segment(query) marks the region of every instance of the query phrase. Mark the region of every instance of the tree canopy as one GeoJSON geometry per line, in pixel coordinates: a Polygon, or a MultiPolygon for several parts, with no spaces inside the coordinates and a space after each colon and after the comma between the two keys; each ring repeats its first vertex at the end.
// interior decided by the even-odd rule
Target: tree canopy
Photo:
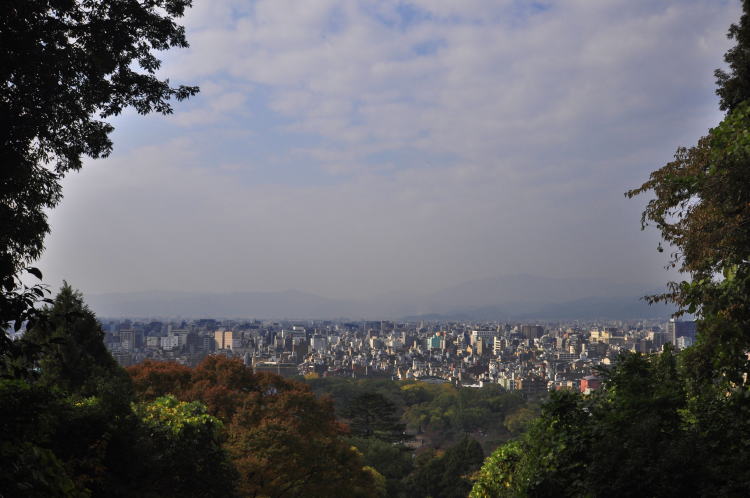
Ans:
{"type": "Polygon", "coordinates": [[[725,118],[693,147],[677,149],[674,160],[654,172],[642,186],[627,193],[630,197],[651,191],[655,195],[648,203],[642,217],[642,225],[654,224],[660,231],[663,239],[672,249],[669,264],[689,277],[681,282],[671,282],[667,293],[651,297],[651,301],[666,300],[676,302],[681,312],[695,313],[699,318],[699,354],[694,355],[695,367],[705,379],[721,377],[729,382],[738,383],[750,366],[746,353],[750,346],[750,215],[750,94],[750,2],[744,0],[741,21],[731,26],[728,35],[737,44],[724,55],[730,71],[718,70],[716,74],[721,108],[727,111],[725,118]]]}
{"type": "Polygon", "coordinates": [[[417,459],[417,467],[414,473],[405,480],[406,487],[409,496],[424,498],[458,498],[467,496],[472,487],[469,477],[482,466],[484,454],[480,444],[475,440],[465,435],[456,444],[448,448],[442,454],[426,453],[417,459]]]}
{"type": "MultiPolygon", "coordinates": [[[[588,397],[574,391],[553,392],[549,401],[543,405],[541,415],[520,439],[500,447],[485,461],[472,490],[472,497],[523,496],[715,496],[716,482],[722,477],[719,469],[707,464],[711,459],[705,448],[708,441],[703,435],[705,427],[689,415],[690,405],[683,388],[684,376],[679,371],[674,353],[669,349],[659,355],[649,356],[631,353],[622,356],[616,366],[603,372],[606,388],[588,397]]],[[[736,476],[738,484],[745,476],[736,476]]]]}
{"type": "Polygon", "coordinates": [[[344,414],[349,421],[350,429],[353,435],[366,438],[375,438],[392,442],[400,442],[406,440],[405,425],[400,423],[397,414],[396,406],[384,396],[375,392],[366,392],[359,395],[351,401],[344,414]]]}
{"type": "Polygon", "coordinates": [[[720,110],[731,111],[750,98],[750,1],[742,0],[743,10],[739,23],[730,26],[727,36],[737,42],[724,56],[724,60],[728,66],[729,72],[718,68],[715,72],[717,87],[716,93],[720,98],[720,110]]]}
{"type": "Polygon", "coordinates": [[[737,43],[724,57],[729,69],[716,71],[721,110],[728,111],[720,123],[694,146],[678,148],[673,161],[652,173],[648,181],[625,195],[653,194],[642,216],[642,226],[655,225],[670,250],[669,265],[687,277],[682,282],[671,282],[666,293],[648,297],[652,301],[671,301],[679,305],[679,314],[694,313],[698,324],[698,344],[676,354],[669,348],[657,355],[623,354],[613,368],[604,371],[604,389],[587,397],[575,392],[556,392],[542,408],[542,415],[519,440],[499,448],[485,461],[472,491],[472,497],[517,496],[747,496],[750,492],[750,473],[744,464],[750,457],[750,387],[748,383],[750,335],[750,1],[744,0],[741,20],[730,27],[729,37],[737,43]]]}
{"type": "Polygon", "coordinates": [[[349,496],[375,496],[375,476],[365,469],[361,457],[345,439],[348,431],[345,426],[337,421],[330,400],[320,399],[304,384],[269,374],[255,374],[240,361],[209,355],[195,370],[175,364],[149,361],[128,368],[134,383],[137,398],[145,402],[169,392],[180,400],[188,402],[199,401],[207,406],[208,413],[225,423],[226,448],[237,472],[237,491],[244,496],[332,496],[345,489],[349,496]]]}
{"type": "Polygon", "coordinates": [[[60,181],[67,171],[80,169],[83,156],[106,157],[114,147],[109,137],[114,128],[107,120],[131,106],[140,114],[172,112],[171,99],[182,100],[196,94],[197,86],[172,86],[168,79],[160,79],[155,75],[161,63],[154,53],[176,47],[188,47],[184,28],[175,22],[191,4],[191,0],[34,0],[7,0],[0,3],[0,154],[0,286],[2,290],[0,325],[23,318],[26,301],[12,293],[19,283],[13,276],[42,254],[44,237],[49,231],[45,210],[56,206],[62,198],[60,181]]]}
{"type": "Polygon", "coordinates": [[[101,395],[109,397],[127,398],[131,383],[122,368],[118,366],[103,343],[104,333],[94,314],[83,301],[83,296],[69,285],[65,283],[51,305],[43,310],[40,318],[33,327],[24,334],[24,342],[38,344],[42,348],[36,361],[39,374],[39,381],[47,385],[58,387],[69,393],[82,397],[101,395]]]}
{"type": "Polygon", "coordinates": [[[104,346],[101,326],[78,293],[66,284],[49,307],[42,310],[35,326],[13,343],[20,348],[36,351],[23,362],[0,364],[0,429],[4,434],[0,447],[0,496],[79,496],[83,497],[232,496],[235,485],[235,473],[224,445],[223,424],[200,403],[183,403],[163,397],[136,405],[129,376],[114,360],[104,346]],[[204,479],[207,471],[213,479],[204,479]]]}

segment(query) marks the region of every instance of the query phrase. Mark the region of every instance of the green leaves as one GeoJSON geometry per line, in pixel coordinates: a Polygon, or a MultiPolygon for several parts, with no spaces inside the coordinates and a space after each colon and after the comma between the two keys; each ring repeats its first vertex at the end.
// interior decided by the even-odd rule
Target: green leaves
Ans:
{"type": "MultiPolygon", "coordinates": [[[[160,62],[152,52],[188,46],[184,29],[174,22],[191,4],[191,0],[154,0],[146,2],[134,0],[74,0],[62,2],[7,0],[0,3],[0,160],[3,167],[0,185],[0,281],[7,290],[7,282],[27,264],[41,255],[45,235],[50,231],[45,210],[56,207],[62,197],[60,181],[68,171],[81,169],[83,155],[95,158],[108,156],[113,146],[109,136],[114,128],[104,120],[130,106],[143,115],[151,112],[172,113],[171,99],[180,101],[196,94],[199,88],[192,86],[171,86],[169,80],[155,77],[160,62]]],[[[16,318],[2,314],[0,320],[8,321],[16,318]]],[[[31,273],[40,277],[38,270],[30,269],[31,273]]]]}
{"type": "Polygon", "coordinates": [[[668,350],[661,354],[649,357],[637,354],[623,355],[614,367],[602,372],[606,380],[606,388],[587,397],[572,391],[551,392],[549,401],[543,405],[541,415],[519,440],[502,446],[489,457],[478,474],[471,496],[680,496],[690,490],[695,483],[687,473],[689,467],[693,479],[700,480],[698,466],[682,464],[690,460],[690,452],[684,450],[693,444],[693,431],[683,423],[687,402],[674,355],[668,350]]]}
{"type": "Polygon", "coordinates": [[[187,431],[198,433],[204,432],[218,439],[219,432],[223,425],[219,419],[208,414],[205,405],[199,402],[180,402],[173,396],[169,395],[158,398],[152,402],[133,405],[136,413],[146,426],[155,431],[166,430],[176,438],[187,431]]]}
{"type": "Polygon", "coordinates": [[[391,442],[402,442],[409,438],[405,434],[405,426],[399,422],[395,405],[382,395],[377,393],[362,393],[351,401],[344,414],[349,421],[351,431],[354,436],[369,438],[375,438],[391,442]]]}

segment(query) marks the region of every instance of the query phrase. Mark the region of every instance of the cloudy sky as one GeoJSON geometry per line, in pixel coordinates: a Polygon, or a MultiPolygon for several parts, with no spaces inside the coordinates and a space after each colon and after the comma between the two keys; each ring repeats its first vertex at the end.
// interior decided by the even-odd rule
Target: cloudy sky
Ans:
{"type": "Polygon", "coordinates": [[[320,0],[197,0],[185,20],[192,48],[164,55],[163,74],[175,83],[198,84],[203,91],[167,117],[126,114],[115,119],[115,151],[109,159],[86,162],[84,169],[64,180],[65,201],[49,215],[53,231],[40,265],[53,285],[64,279],[87,293],[150,290],[232,291],[297,289],[331,297],[363,297],[386,293],[426,293],[472,279],[519,273],[564,277],[600,277],[623,282],[662,283],[666,278],[655,231],[640,232],[639,215],[646,199],[628,200],[622,195],[670,159],[678,146],[692,144],[720,119],[712,74],[730,44],[724,33],[739,16],[739,2],[714,0],[542,0],[414,0],[410,1],[320,0]]]}

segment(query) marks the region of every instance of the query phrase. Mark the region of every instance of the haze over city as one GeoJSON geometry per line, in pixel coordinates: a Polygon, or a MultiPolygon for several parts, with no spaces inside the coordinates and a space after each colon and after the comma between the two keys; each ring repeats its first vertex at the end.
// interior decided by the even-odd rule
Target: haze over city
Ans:
{"type": "Polygon", "coordinates": [[[299,290],[330,298],[367,298],[380,295],[425,295],[469,281],[503,275],[525,274],[660,286],[669,278],[654,229],[640,232],[639,218],[646,199],[627,200],[622,193],[641,184],[653,170],[670,160],[677,147],[692,144],[720,120],[712,73],[729,47],[725,28],[740,15],[738,2],[707,0],[673,1],[439,2],[264,1],[197,2],[185,19],[191,49],[165,53],[163,71],[175,83],[200,85],[202,93],[176,107],[174,116],[138,116],[131,110],[115,120],[114,153],[105,160],[86,160],[82,170],[65,178],[63,203],[50,214],[51,233],[40,266],[53,286],[65,279],[86,294],[164,290],[219,292],[299,290]]]}

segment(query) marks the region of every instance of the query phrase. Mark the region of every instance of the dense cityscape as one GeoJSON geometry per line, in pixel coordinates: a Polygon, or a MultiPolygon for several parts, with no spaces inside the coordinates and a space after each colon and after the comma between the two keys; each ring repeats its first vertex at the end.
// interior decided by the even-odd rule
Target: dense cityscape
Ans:
{"type": "Polygon", "coordinates": [[[688,321],[631,321],[525,324],[497,323],[401,323],[389,321],[338,322],[332,321],[252,321],[203,319],[188,321],[159,321],[105,320],[105,344],[121,365],[128,366],[150,359],[195,366],[211,353],[241,360],[256,371],[266,371],[286,376],[305,376],[376,377],[481,387],[488,383],[498,384],[509,391],[518,391],[527,396],[560,389],[588,390],[599,386],[595,367],[612,365],[620,353],[626,351],[649,353],[660,351],[666,343],[672,343],[678,351],[693,344],[696,332],[695,323],[688,321]]]}

